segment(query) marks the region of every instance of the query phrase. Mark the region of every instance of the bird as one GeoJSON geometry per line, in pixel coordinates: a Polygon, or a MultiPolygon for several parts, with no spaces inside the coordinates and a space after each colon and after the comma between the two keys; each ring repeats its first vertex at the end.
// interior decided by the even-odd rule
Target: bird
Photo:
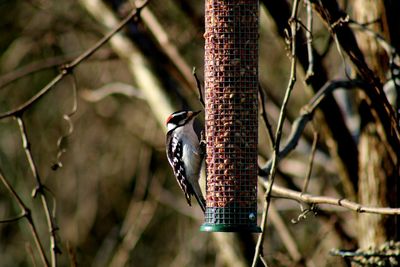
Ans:
{"type": "Polygon", "coordinates": [[[181,189],[184,193],[188,204],[191,206],[191,196],[195,197],[203,212],[206,210],[206,203],[199,185],[199,181],[202,163],[204,156],[204,142],[200,141],[193,127],[194,118],[202,111],[195,111],[181,110],[173,113],[167,118],[166,123],[167,130],[166,139],[166,149],[167,157],[177,181],[181,189]]]}

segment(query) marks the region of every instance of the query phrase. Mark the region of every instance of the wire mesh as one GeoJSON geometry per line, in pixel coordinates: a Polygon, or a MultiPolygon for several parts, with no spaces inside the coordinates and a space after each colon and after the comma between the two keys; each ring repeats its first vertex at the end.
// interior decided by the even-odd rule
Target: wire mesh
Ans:
{"type": "Polygon", "coordinates": [[[206,195],[207,205],[204,229],[208,226],[222,225],[222,227],[212,227],[208,230],[254,229],[256,225],[257,197],[257,169],[258,114],[258,0],[206,0],[205,7],[205,77],[206,133],[207,153],[206,160],[207,180],[206,195]]]}

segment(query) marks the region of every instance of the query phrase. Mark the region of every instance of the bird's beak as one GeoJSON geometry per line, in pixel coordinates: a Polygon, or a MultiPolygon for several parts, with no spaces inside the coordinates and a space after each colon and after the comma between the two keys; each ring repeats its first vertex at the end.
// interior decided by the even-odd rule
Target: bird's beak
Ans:
{"type": "Polygon", "coordinates": [[[199,111],[195,111],[190,113],[189,116],[190,120],[195,118],[201,111],[200,109],[199,111]]]}
{"type": "Polygon", "coordinates": [[[194,117],[198,115],[200,112],[201,114],[201,110],[193,112],[192,117],[194,117]]]}

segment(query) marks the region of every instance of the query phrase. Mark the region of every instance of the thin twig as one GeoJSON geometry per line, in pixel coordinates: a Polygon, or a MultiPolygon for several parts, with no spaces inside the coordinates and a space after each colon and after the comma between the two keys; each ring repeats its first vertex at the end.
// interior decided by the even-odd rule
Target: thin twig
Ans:
{"type": "Polygon", "coordinates": [[[16,118],[19,128],[24,150],[33,176],[36,182],[36,186],[32,194],[33,198],[39,195],[41,200],[44,212],[46,216],[48,229],[50,234],[50,241],[51,251],[50,249],[51,257],[51,266],[57,266],[57,254],[61,253],[60,249],[57,246],[56,236],[56,232],[58,229],[55,225],[55,220],[53,217],[45,191],[45,187],[42,182],[41,178],[37,169],[37,166],[33,158],[28,137],[25,124],[21,116],[16,116],[16,118]]]}
{"type": "Polygon", "coordinates": [[[15,116],[15,115],[23,112],[27,109],[33,104],[46,94],[68,74],[77,66],[83,61],[88,58],[93,54],[101,47],[106,43],[118,32],[132,19],[139,19],[139,15],[141,10],[147,5],[149,1],[147,0],[139,7],[131,11],[129,15],[122,20],[118,25],[95,44],[72,61],[72,62],[61,67],[59,74],[37,93],[27,101],[17,107],[6,112],[0,114],[0,119],[7,117],[15,116]]]}
{"type": "Polygon", "coordinates": [[[307,28],[306,35],[307,43],[308,65],[305,78],[306,84],[314,75],[314,59],[312,43],[313,41],[312,31],[313,27],[313,17],[312,8],[310,0],[305,0],[306,4],[307,16],[307,28]]]}
{"type": "Polygon", "coordinates": [[[67,132],[63,134],[58,138],[57,143],[58,152],[57,153],[57,159],[55,164],[53,164],[52,169],[55,170],[62,167],[63,166],[61,160],[61,158],[62,154],[66,152],[66,149],[62,147],[64,139],[65,140],[66,139],[73,133],[74,127],[71,117],[77,112],[77,80],[74,74],[72,73],[71,72],[72,78],[72,102],[73,100],[71,111],[63,115],[63,119],[67,122],[68,127],[67,132]]]}
{"type": "Polygon", "coordinates": [[[199,100],[200,102],[203,106],[205,109],[205,106],[203,91],[200,80],[199,79],[196,72],[196,68],[194,67],[192,71],[192,73],[194,77],[196,82],[196,86],[198,90],[199,96],[199,100]]]}
{"type": "Polygon", "coordinates": [[[366,33],[367,35],[372,36],[385,51],[388,55],[390,57],[398,56],[396,53],[396,48],[391,45],[388,41],[386,41],[384,37],[378,33],[375,32],[369,28],[364,24],[359,23],[353,20],[349,19],[349,23],[348,21],[350,27],[356,30],[360,30],[366,33]]]}
{"type": "Polygon", "coordinates": [[[268,265],[265,259],[262,255],[259,255],[260,261],[262,262],[265,267],[268,267],[268,265]]]}
{"type": "Polygon", "coordinates": [[[268,136],[272,147],[275,147],[275,141],[273,133],[272,126],[269,121],[267,116],[266,107],[266,95],[263,89],[259,83],[259,91],[261,103],[262,112],[261,115],[267,130],[268,136]]]}
{"type": "MultiPolygon", "coordinates": [[[[279,152],[279,158],[281,159],[285,157],[296,147],[303,132],[307,123],[311,121],[313,117],[315,111],[323,100],[328,96],[335,90],[340,88],[345,89],[360,88],[366,90],[371,86],[363,81],[357,80],[338,80],[334,81],[327,82],[309,102],[309,103],[302,108],[302,112],[300,116],[292,123],[292,129],[287,142],[285,146],[279,152]]],[[[272,167],[273,159],[270,159],[261,169],[260,175],[265,179],[269,178],[267,176],[270,172],[272,167]]]]}
{"type": "MultiPolygon", "coordinates": [[[[19,126],[20,133],[22,140],[24,151],[34,178],[36,182],[36,187],[33,192],[33,197],[39,196],[41,200],[44,211],[46,215],[46,219],[50,234],[50,244],[51,248],[50,252],[51,256],[51,266],[57,266],[57,255],[60,251],[57,245],[56,234],[57,228],[55,224],[55,214],[51,210],[46,192],[46,189],[42,182],[32,155],[25,124],[22,118],[23,113],[46,94],[67,75],[71,73],[75,67],[92,55],[120,30],[132,19],[138,20],[140,12],[148,3],[146,0],[141,6],[135,9],[111,31],[94,45],[72,61],[71,63],[61,66],[60,69],[59,74],[55,77],[45,86],[29,99],[15,108],[0,114],[0,119],[8,117],[15,117],[19,126]]],[[[42,260],[44,266],[49,266],[49,262],[46,256],[37,231],[35,226],[29,209],[24,204],[14,190],[9,185],[3,176],[0,175],[3,182],[16,199],[27,218],[42,260]]],[[[66,115],[69,117],[76,111],[76,102],[74,102],[73,108],[73,112],[66,115]]],[[[76,101],[76,89],[74,85],[74,101],[76,101]]],[[[53,208],[55,208],[55,201],[53,204],[53,208]]],[[[71,126],[68,131],[71,132],[71,126]]]]}
{"type": "Polygon", "coordinates": [[[40,240],[38,232],[33,220],[30,209],[26,206],[15,190],[5,177],[0,169],[0,179],[1,181],[16,201],[18,205],[22,211],[22,213],[27,220],[33,237],[41,259],[44,266],[49,266],[49,263],[47,258],[42,244],[40,240]]]}
{"type": "Polygon", "coordinates": [[[361,78],[370,85],[370,89],[365,91],[367,104],[371,107],[371,113],[378,124],[377,132],[383,141],[383,144],[393,159],[397,158],[398,151],[400,151],[400,127],[396,118],[395,111],[388,101],[385,94],[381,83],[379,79],[369,67],[365,61],[364,56],[358,45],[352,29],[348,25],[349,20],[347,16],[339,7],[337,1],[312,1],[313,8],[320,16],[335,37],[338,43],[346,54],[353,64],[355,69],[361,78]]]}
{"type": "Polygon", "coordinates": [[[259,236],[257,242],[255,250],[254,259],[253,257],[252,267],[256,267],[257,265],[258,259],[263,256],[263,252],[262,250],[263,246],[263,242],[265,235],[264,233],[265,231],[267,219],[267,211],[269,207],[269,205],[267,199],[267,190],[264,195],[263,210],[261,221],[260,223],[262,232],[259,236]]]}
{"type": "Polygon", "coordinates": [[[319,137],[318,132],[314,131],[313,136],[313,141],[312,146],[311,153],[309,157],[309,161],[308,168],[307,172],[306,177],[303,184],[302,191],[303,192],[305,193],[307,190],[311,175],[312,171],[315,154],[319,137]]]}
{"type": "MultiPolygon", "coordinates": [[[[108,42],[111,48],[117,55],[126,61],[129,73],[135,78],[137,87],[142,91],[144,97],[154,114],[154,115],[159,123],[164,126],[165,119],[167,114],[171,114],[175,110],[169,99],[167,94],[163,87],[159,76],[154,71],[150,63],[128,36],[121,34],[117,34],[108,42]]],[[[103,0],[79,0],[79,2],[82,6],[102,27],[104,32],[108,32],[108,29],[114,29],[119,22],[115,14],[109,6],[103,0]]],[[[140,1],[136,0],[131,2],[135,3],[140,1]]],[[[166,127],[161,128],[166,129],[166,127]]]]}
{"type": "Polygon", "coordinates": [[[28,162],[37,186],[34,191],[33,196],[35,197],[37,193],[44,190],[43,185],[36,166],[32,156],[31,151],[30,144],[27,135],[25,124],[21,116],[20,115],[15,117],[17,121],[19,128],[22,141],[22,143],[28,162]]]}
{"type": "Polygon", "coordinates": [[[333,36],[333,39],[335,43],[337,50],[342,60],[344,73],[347,78],[347,79],[351,79],[351,76],[348,71],[347,65],[346,58],[339,41],[337,36],[335,32],[335,28],[344,24],[344,23],[348,23],[349,19],[349,16],[345,16],[347,17],[341,18],[331,25],[330,24],[330,29],[333,36]]]}
{"type": "Polygon", "coordinates": [[[13,109],[0,114],[0,119],[2,119],[8,117],[15,116],[15,115],[25,111],[27,109],[34,103],[37,101],[47,93],[59,82],[60,82],[67,73],[65,72],[61,72],[51,81],[37,93],[32,97],[28,100],[16,108],[13,109]]]}
{"type": "Polygon", "coordinates": [[[148,30],[152,35],[159,45],[161,51],[163,51],[168,58],[181,76],[183,81],[188,86],[184,87],[188,89],[187,92],[191,94],[194,89],[193,82],[191,78],[191,70],[185,59],[175,43],[171,39],[168,34],[165,28],[159,20],[158,22],[157,16],[150,11],[150,8],[142,11],[141,17],[142,21],[146,25],[148,30]]]}
{"type": "Polygon", "coordinates": [[[56,56],[58,57],[54,57],[46,59],[42,61],[34,62],[10,72],[0,76],[0,88],[4,88],[6,86],[23,77],[25,77],[31,74],[58,66],[67,62],[73,59],[72,57],[60,56],[56,56]]]}
{"type": "MultiPolygon", "coordinates": [[[[344,119],[340,112],[340,109],[334,98],[328,98],[320,108],[324,114],[326,126],[330,129],[326,137],[328,141],[335,145],[335,153],[334,160],[344,167],[340,172],[343,179],[350,180],[349,177],[357,178],[358,174],[357,165],[357,147],[351,134],[344,121],[344,119]]],[[[292,3],[294,1],[278,1],[260,0],[268,10],[277,27],[278,32],[281,37],[285,39],[285,30],[287,27],[287,21],[291,15],[291,8],[288,2],[292,3]]],[[[315,93],[329,80],[326,68],[324,67],[323,60],[324,55],[317,55],[319,54],[314,48],[314,71],[318,71],[318,75],[316,75],[309,82],[310,89],[312,89],[315,93]]],[[[306,42],[305,34],[302,30],[297,33],[297,46],[298,64],[305,73],[308,67],[307,46],[305,46],[306,42]]],[[[313,5],[316,0],[310,0],[313,5]]]]}
{"type": "MultiPolygon", "coordinates": [[[[4,74],[0,76],[0,89],[2,89],[8,85],[20,79],[39,72],[50,69],[67,64],[70,61],[74,59],[77,55],[64,55],[58,56],[48,58],[30,63],[27,64],[21,67],[4,74]]],[[[115,55],[106,50],[106,53],[100,54],[99,52],[98,57],[92,58],[92,60],[107,60],[115,58],[115,55]]]]}
{"type": "Polygon", "coordinates": [[[273,152],[271,170],[270,168],[269,176],[270,186],[266,189],[265,198],[265,202],[261,227],[262,231],[258,238],[256,246],[253,260],[252,267],[255,267],[258,261],[259,257],[262,253],[262,246],[266,231],[265,231],[269,207],[271,199],[272,185],[273,185],[278,161],[279,161],[280,143],[282,135],[283,122],[284,122],[286,115],[286,107],[292,91],[294,87],[296,80],[296,44],[297,24],[297,20],[298,0],[294,0],[293,5],[291,19],[290,17],[289,21],[291,32],[291,69],[289,81],[285,94],[284,98],[280,112],[278,123],[275,136],[275,144],[273,152]]]}
{"type": "Polygon", "coordinates": [[[304,208],[301,204],[300,209],[301,207],[301,213],[295,219],[291,219],[291,223],[296,224],[300,222],[301,221],[306,219],[308,214],[313,211],[314,215],[318,212],[315,211],[318,210],[317,206],[316,204],[312,204],[311,206],[310,204],[310,208],[304,208]]]}
{"type": "Polygon", "coordinates": [[[14,217],[3,219],[0,220],[0,224],[5,223],[9,223],[18,221],[26,217],[26,215],[23,211],[23,213],[14,217]]]}
{"type": "Polygon", "coordinates": [[[107,34],[100,40],[90,49],[86,50],[84,53],[79,56],[69,64],[63,68],[67,69],[65,70],[70,70],[75,67],[94,53],[101,47],[106,43],[130,21],[133,19],[139,20],[137,19],[141,18],[139,16],[142,9],[148,5],[149,1],[150,0],[147,0],[143,2],[141,6],[137,7],[130,12],[114,29],[107,34]]]}
{"type": "Polygon", "coordinates": [[[27,254],[30,256],[32,262],[32,266],[35,267],[37,266],[35,260],[34,254],[30,243],[26,242],[25,246],[27,254]]]}
{"type": "Polygon", "coordinates": [[[393,81],[394,85],[397,90],[400,90],[400,86],[398,81],[397,81],[400,74],[396,71],[394,71],[399,69],[400,59],[400,57],[396,50],[396,48],[389,43],[383,36],[368,28],[367,25],[369,24],[363,24],[350,20],[349,22],[349,26],[354,29],[356,30],[360,30],[364,32],[368,35],[374,38],[380,46],[384,49],[387,54],[389,59],[391,79],[393,81]]]}

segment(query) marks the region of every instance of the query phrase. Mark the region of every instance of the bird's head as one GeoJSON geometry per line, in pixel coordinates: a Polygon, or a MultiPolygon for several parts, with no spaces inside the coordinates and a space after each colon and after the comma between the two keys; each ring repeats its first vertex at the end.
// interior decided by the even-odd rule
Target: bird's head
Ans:
{"type": "Polygon", "coordinates": [[[167,118],[166,123],[167,128],[168,132],[178,127],[184,126],[185,125],[192,121],[201,111],[189,111],[183,110],[181,111],[177,111],[173,113],[167,118]]]}

